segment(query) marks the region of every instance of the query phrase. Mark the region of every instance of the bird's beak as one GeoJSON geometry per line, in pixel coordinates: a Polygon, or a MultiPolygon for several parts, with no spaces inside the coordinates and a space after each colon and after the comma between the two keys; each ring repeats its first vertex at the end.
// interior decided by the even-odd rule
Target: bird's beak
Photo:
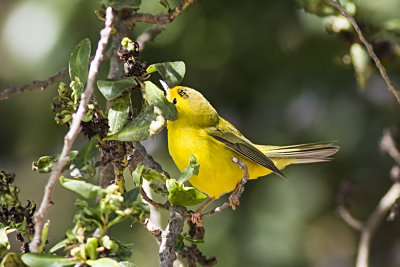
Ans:
{"type": "Polygon", "coordinates": [[[170,97],[170,89],[166,82],[162,80],[159,80],[159,81],[163,88],[166,94],[167,99],[171,98],[170,97]]]}

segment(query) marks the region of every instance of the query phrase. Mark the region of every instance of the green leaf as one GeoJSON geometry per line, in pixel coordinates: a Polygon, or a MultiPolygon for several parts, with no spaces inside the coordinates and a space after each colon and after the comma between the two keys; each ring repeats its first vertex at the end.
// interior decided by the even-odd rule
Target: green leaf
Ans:
{"type": "Polygon", "coordinates": [[[145,109],[127,125],[119,132],[113,135],[107,137],[103,139],[107,140],[130,141],[136,141],[145,140],[149,136],[149,132],[151,123],[155,118],[154,112],[153,111],[153,107],[148,107],[145,109]]]}
{"type": "Polygon", "coordinates": [[[90,260],[86,261],[86,264],[93,267],[118,267],[118,262],[110,258],[99,258],[101,259],[94,260],[90,260]]]}
{"type": "Polygon", "coordinates": [[[52,156],[41,156],[38,161],[34,161],[32,164],[32,169],[33,171],[37,171],[40,173],[47,173],[51,171],[54,164],[57,160],[52,156]]]}
{"type": "Polygon", "coordinates": [[[150,104],[148,105],[153,105],[159,107],[162,112],[162,115],[168,120],[176,120],[177,118],[177,111],[175,105],[169,102],[164,95],[163,91],[159,89],[156,85],[149,81],[145,81],[147,82],[144,82],[145,88],[144,99],[150,104]]]}
{"type": "Polygon", "coordinates": [[[46,244],[48,233],[50,222],[48,219],[47,222],[44,224],[43,229],[41,236],[41,243],[39,247],[39,252],[42,252],[46,244]]]}
{"type": "Polygon", "coordinates": [[[49,254],[44,254],[26,253],[21,256],[21,260],[27,265],[31,267],[57,267],[70,266],[75,264],[78,262],[70,258],[66,258],[61,256],[57,256],[49,254]]]}
{"type": "Polygon", "coordinates": [[[129,114],[129,109],[131,104],[130,97],[130,93],[127,93],[115,99],[109,111],[108,116],[109,133],[110,135],[114,134],[118,132],[122,129],[126,122],[129,114]]]}
{"type": "Polygon", "coordinates": [[[91,237],[87,239],[85,246],[85,250],[87,254],[88,256],[89,254],[90,259],[97,259],[98,255],[97,249],[98,245],[98,241],[97,238],[93,237],[91,237]]]}
{"type": "Polygon", "coordinates": [[[152,73],[156,71],[161,75],[163,79],[168,85],[170,88],[177,86],[182,80],[185,74],[185,63],[181,61],[177,61],[175,62],[170,62],[158,63],[150,65],[147,69],[147,73],[152,73]]]}
{"type": "Polygon", "coordinates": [[[116,10],[120,10],[124,8],[131,8],[136,9],[134,8],[139,8],[141,4],[141,0],[104,0],[102,1],[105,6],[110,6],[114,9],[116,10]]]}
{"type": "Polygon", "coordinates": [[[121,261],[123,262],[118,262],[118,267],[137,267],[139,266],[135,264],[127,261],[121,261]]]}
{"type": "Polygon", "coordinates": [[[196,189],[197,188],[191,187],[185,187],[182,183],[178,183],[175,179],[167,179],[166,184],[169,194],[168,198],[171,204],[175,205],[184,206],[191,206],[196,205],[202,202],[206,199],[207,199],[207,196],[196,189]]]}
{"type": "Polygon", "coordinates": [[[191,154],[189,162],[189,166],[185,168],[183,172],[177,180],[178,183],[183,183],[187,181],[192,175],[198,175],[199,171],[200,164],[198,162],[197,164],[196,158],[192,155],[191,154]]]}
{"type": "Polygon", "coordinates": [[[85,198],[91,198],[97,195],[97,193],[101,191],[101,187],[88,183],[84,181],[69,179],[64,177],[60,177],[60,182],[63,187],[80,195],[85,198]]]}
{"type": "Polygon", "coordinates": [[[89,64],[91,49],[91,44],[89,39],[87,37],[78,43],[78,44],[73,50],[70,57],[69,64],[69,73],[71,81],[76,81],[75,77],[78,77],[80,81],[84,84],[86,84],[88,73],[89,64]]]}
{"type": "Polygon", "coordinates": [[[11,252],[9,253],[7,253],[3,259],[0,264],[0,267],[28,267],[21,261],[20,257],[20,255],[19,253],[11,252]]]}
{"type": "Polygon", "coordinates": [[[116,98],[126,91],[137,85],[137,82],[132,78],[126,78],[116,81],[97,81],[97,85],[100,91],[107,100],[111,100],[116,98]]]}
{"type": "Polygon", "coordinates": [[[358,85],[361,89],[365,88],[366,85],[372,73],[371,69],[371,65],[369,56],[365,48],[361,45],[357,43],[354,43],[350,48],[350,54],[355,72],[356,80],[358,85]]]}
{"type": "Polygon", "coordinates": [[[1,228],[0,231],[0,257],[8,250],[10,249],[10,245],[6,231],[7,228],[1,228]]]}
{"type": "Polygon", "coordinates": [[[66,247],[67,242],[70,240],[66,239],[63,239],[65,240],[62,240],[53,246],[49,251],[49,253],[53,253],[62,248],[66,247]]]}
{"type": "Polygon", "coordinates": [[[72,161],[72,163],[70,167],[71,171],[70,173],[72,177],[87,179],[93,177],[95,174],[95,158],[97,150],[96,149],[97,141],[97,137],[95,136],[90,139],[90,140],[81,151],[78,152],[78,153],[72,161]]]}
{"type": "Polygon", "coordinates": [[[124,202],[130,204],[128,203],[132,203],[136,201],[140,192],[140,187],[138,186],[128,191],[123,194],[124,202]]]}
{"type": "Polygon", "coordinates": [[[163,183],[165,183],[166,179],[166,177],[165,175],[154,170],[150,168],[148,168],[144,170],[142,174],[142,177],[148,181],[153,181],[163,183]]]}
{"type": "Polygon", "coordinates": [[[166,8],[168,10],[170,10],[170,6],[168,2],[168,0],[160,0],[160,4],[166,8]]]}
{"type": "Polygon", "coordinates": [[[139,163],[136,168],[132,173],[132,175],[133,179],[136,184],[136,185],[141,186],[142,184],[143,179],[142,177],[142,173],[144,169],[145,166],[143,164],[139,163]]]}

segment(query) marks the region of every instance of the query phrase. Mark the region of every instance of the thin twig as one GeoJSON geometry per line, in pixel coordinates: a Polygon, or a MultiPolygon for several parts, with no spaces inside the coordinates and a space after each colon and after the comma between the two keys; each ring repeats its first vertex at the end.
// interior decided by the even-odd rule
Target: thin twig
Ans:
{"type": "Polygon", "coordinates": [[[146,13],[137,13],[125,21],[125,23],[129,25],[133,25],[137,23],[138,22],[145,22],[151,24],[157,24],[159,25],[166,24],[170,23],[183,12],[186,8],[197,0],[181,0],[180,5],[169,11],[168,13],[155,15],[146,13]]]}
{"type": "Polygon", "coordinates": [[[358,253],[356,263],[356,267],[367,267],[369,260],[369,253],[371,241],[376,231],[392,206],[400,195],[400,183],[394,183],[387,193],[383,196],[374,212],[372,213],[362,229],[361,236],[358,248],[358,253]]]}
{"type": "Polygon", "coordinates": [[[41,237],[44,224],[47,218],[48,213],[51,206],[51,200],[55,185],[62,172],[63,168],[69,161],[69,153],[73,144],[81,129],[81,122],[87,110],[87,106],[90,100],[94,90],[96,77],[98,72],[100,63],[102,60],[105,48],[108,42],[112,29],[113,15],[113,11],[111,7],[107,7],[106,14],[105,27],[100,33],[101,37],[98,43],[97,51],[93,60],[90,64],[87,83],[85,91],[82,93],[79,108],[73,116],[72,124],[68,132],[64,138],[64,145],[58,162],[54,164],[52,172],[46,185],[43,198],[39,208],[34,217],[35,221],[35,232],[34,237],[30,244],[30,251],[37,253],[41,242],[41,237]]]}
{"type": "Polygon", "coordinates": [[[355,20],[343,7],[340,3],[333,0],[326,0],[328,3],[338,9],[338,10],[342,15],[348,19],[353,26],[361,42],[363,43],[367,50],[369,55],[374,61],[381,74],[382,77],[385,81],[387,85],[389,90],[395,97],[398,103],[400,104],[400,92],[396,90],[389,77],[384,67],[381,63],[378,57],[373,50],[373,48],[371,44],[367,41],[362,32],[360,28],[355,20]]]}
{"type": "Polygon", "coordinates": [[[207,213],[203,214],[201,218],[205,218],[221,212],[227,208],[227,207],[231,206],[234,211],[237,205],[239,205],[239,200],[244,191],[244,186],[247,182],[249,178],[249,174],[248,169],[245,163],[234,157],[233,156],[232,160],[239,168],[243,170],[244,174],[242,178],[236,188],[231,194],[229,197],[229,201],[228,201],[224,203],[220,206],[215,208],[207,213]]]}
{"type": "Polygon", "coordinates": [[[159,251],[160,263],[160,267],[172,267],[174,262],[177,258],[175,250],[176,240],[179,234],[183,231],[183,227],[187,210],[181,206],[171,206],[170,211],[170,215],[168,223],[166,230],[162,232],[162,240],[159,251]]]}
{"type": "Polygon", "coordinates": [[[380,146],[382,150],[386,152],[395,160],[398,165],[400,165],[400,153],[396,146],[393,136],[390,130],[386,129],[385,128],[383,138],[381,139],[380,146]]]}
{"type": "Polygon", "coordinates": [[[346,223],[353,228],[359,231],[361,231],[363,228],[363,223],[352,216],[348,209],[344,206],[343,205],[339,205],[337,210],[339,214],[346,223]]]}
{"type": "Polygon", "coordinates": [[[150,198],[148,197],[146,193],[143,189],[142,187],[141,189],[141,195],[144,200],[153,206],[161,209],[168,210],[169,210],[169,205],[165,204],[158,203],[154,201],[150,198]]]}
{"type": "Polygon", "coordinates": [[[68,75],[68,68],[65,68],[60,71],[54,75],[50,77],[45,80],[32,81],[31,83],[23,85],[19,85],[10,87],[5,89],[1,92],[0,93],[0,100],[4,100],[9,98],[10,97],[24,92],[28,92],[36,90],[43,90],[50,86],[51,85],[61,81],[62,79],[68,75]]]}
{"type": "Polygon", "coordinates": [[[338,205],[337,209],[338,213],[347,224],[353,228],[359,231],[361,231],[363,227],[363,222],[360,221],[353,217],[349,210],[351,201],[350,200],[351,195],[352,195],[355,190],[355,186],[354,182],[350,181],[344,181],[340,187],[340,189],[337,195],[337,199],[338,205]]]}
{"type": "Polygon", "coordinates": [[[139,45],[139,49],[142,50],[143,50],[145,43],[147,43],[149,41],[154,40],[156,36],[160,34],[163,30],[164,28],[160,25],[155,25],[155,26],[147,30],[139,36],[136,40],[136,41],[139,45]]]}

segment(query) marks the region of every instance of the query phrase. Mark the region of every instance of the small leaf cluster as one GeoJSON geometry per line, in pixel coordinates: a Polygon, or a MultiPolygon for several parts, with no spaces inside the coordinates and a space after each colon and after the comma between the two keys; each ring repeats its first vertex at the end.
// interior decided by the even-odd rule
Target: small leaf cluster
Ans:
{"type": "Polygon", "coordinates": [[[109,229],[123,220],[129,218],[142,222],[149,216],[149,211],[148,206],[138,199],[139,191],[138,187],[132,189],[124,194],[121,193],[117,185],[113,184],[104,189],[100,187],[84,181],[69,179],[62,177],[60,180],[61,185],[65,188],[76,193],[86,199],[76,199],[75,206],[78,208],[74,218],[74,228],[67,230],[67,238],[56,245],[49,252],[53,252],[64,247],[68,255],[79,262],[84,262],[96,260],[100,258],[114,258],[114,260],[121,260],[125,257],[130,256],[127,252],[130,247],[122,244],[112,238],[107,234],[109,229]],[[94,204],[88,201],[96,197],[97,200],[94,204]]]}
{"type": "Polygon", "coordinates": [[[0,256],[11,247],[8,240],[7,234],[16,231],[17,233],[17,240],[24,242],[24,237],[26,237],[28,242],[30,241],[34,232],[33,215],[35,211],[36,207],[34,203],[30,201],[24,207],[18,199],[19,188],[14,184],[15,174],[0,170],[0,256]]]}

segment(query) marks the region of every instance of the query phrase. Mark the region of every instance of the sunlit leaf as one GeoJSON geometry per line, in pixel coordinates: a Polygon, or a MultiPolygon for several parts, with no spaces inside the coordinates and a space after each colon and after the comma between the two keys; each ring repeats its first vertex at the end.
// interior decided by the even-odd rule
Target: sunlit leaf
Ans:
{"type": "Polygon", "coordinates": [[[121,96],[115,99],[108,113],[108,117],[109,133],[110,135],[114,134],[118,132],[122,129],[126,122],[129,114],[129,109],[131,104],[130,101],[130,95],[129,93],[121,96]]]}
{"type": "Polygon", "coordinates": [[[185,63],[181,61],[177,61],[175,62],[170,62],[158,63],[150,65],[147,69],[147,73],[152,73],[156,71],[161,75],[163,79],[168,85],[170,88],[177,86],[182,80],[185,74],[185,63]]]}
{"type": "Polygon", "coordinates": [[[49,254],[26,253],[21,256],[21,260],[27,265],[31,267],[56,267],[71,266],[77,263],[78,262],[70,258],[66,258],[61,256],[57,256],[49,254]]]}
{"type": "Polygon", "coordinates": [[[60,249],[65,247],[68,241],[68,239],[63,239],[65,240],[62,240],[54,245],[49,251],[49,253],[53,253],[60,249]]]}
{"type": "Polygon", "coordinates": [[[132,175],[133,179],[136,184],[136,185],[141,186],[142,184],[143,179],[142,177],[142,173],[144,169],[145,166],[143,164],[139,163],[136,168],[132,173],[132,175]]]}
{"type": "Polygon", "coordinates": [[[159,107],[164,117],[169,120],[175,120],[177,117],[177,111],[175,105],[169,102],[164,95],[163,91],[159,89],[156,85],[149,81],[147,81],[143,84],[145,84],[145,90],[144,99],[151,105],[153,105],[159,107]]]}
{"type": "Polygon", "coordinates": [[[183,183],[187,181],[192,175],[198,175],[200,166],[197,162],[195,157],[192,155],[191,154],[189,161],[189,166],[186,167],[183,172],[177,180],[178,183],[183,183]]]}
{"type": "Polygon", "coordinates": [[[89,64],[91,49],[91,44],[89,39],[87,37],[78,43],[78,44],[73,50],[70,57],[69,64],[69,73],[71,81],[76,81],[75,77],[78,77],[80,81],[84,84],[86,84],[88,73],[89,64]]]}
{"type": "Polygon", "coordinates": [[[365,48],[361,45],[357,43],[355,43],[351,46],[350,50],[350,54],[355,72],[356,80],[358,85],[361,89],[365,88],[366,84],[372,73],[371,70],[371,66],[370,59],[368,53],[365,48]]]}
{"type": "Polygon", "coordinates": [[[33,171],[37,171],[40,173],[47,173],[51,171],[54,164],[56,162],[55,157],[51,156],[41,156],[38,161],[34,161],[32,164],[32,169],[33,171]]]}
{"type": "Polygon", "coordinates": [[[88,183],[84,181],[78,180],[69,179],[64,177],[60,177],[60,182],[63,187],[80,195],[85,198],[91,198],[97,195],[97,193],[101,191],[101,187],[88,183]]]}
{"type": "Polygon", "coordinates": [[[86,264],[93,267],[118,267],[118,262],[110,258],[99,258],[101,259],[94,260],[90,260],[86,261],[86,264]]]}
{"type": "Polygon", "coordinates": [[[93,237],[89,237],[91,238],[88,238],[85,244],[85,250],[87,254],[90,258],[91,259],[96,259],[98,255],[97,249],[98,245],[98,241],[97,238],[93,237]]]}
{"type": "Polygon", "coordinates": [[[148,168],[144,170],[142,174],[142,177],[148,181],[153,181],[163,183],[165,183],[166,179],[166,177],[165,175],[154,170],[150,168],[148,168]]]}
{"type": "Polygon", "coordinates": [[[124,92],[128,90],[137,85],[137,82],[132,78],[126,78],[116,81],[97,81],[97,85],[100,91],[107,100],[110,100],[114,99],[119,96],[124,92]]]}
{"type": "Polygon", "coordinates": [[[131,141],[138,141],[147,139],[149,135],[149,131],[151,122],[156,118],[153,111],[153,107],[149,107],[144,110],[127,125],[119,132],[113,135],[106,137],[105,140],[131,141]]]}
{"type": "Polygon", "coordinates": [[[196,205],[202,202],[206,199],[207,199],[207,196],[196,189],[197,188],[191,187],[187,187],[182,184],[183,183],[179,183],[174,179],[167,179],[166,184],[167,188],[169,192],[168,200],[169,200],[171,204],[175,205],[186,206],[191,206],[196,205]]]}

